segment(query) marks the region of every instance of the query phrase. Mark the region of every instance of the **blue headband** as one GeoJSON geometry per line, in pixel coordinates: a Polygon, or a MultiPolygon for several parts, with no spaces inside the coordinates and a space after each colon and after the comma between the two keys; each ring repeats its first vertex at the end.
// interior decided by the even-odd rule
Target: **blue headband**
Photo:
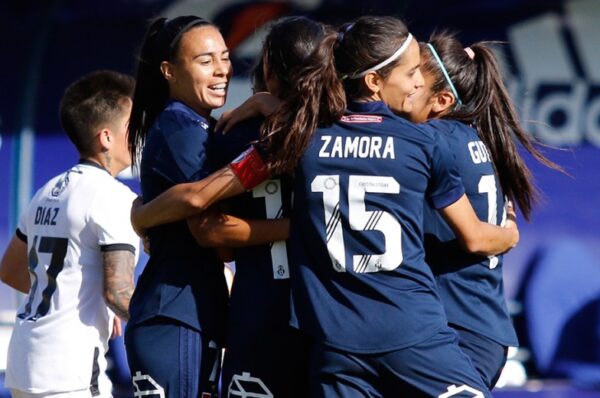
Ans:
{"type": "Polygon", "coordinates": [[[431,51],[434,57],[439,65],[442,72],[447,82],[459,105],[462,105],[462,102],[454,85],[440,57],[439,56],[431,43],[427,43],[427,44],[431,51]]]}

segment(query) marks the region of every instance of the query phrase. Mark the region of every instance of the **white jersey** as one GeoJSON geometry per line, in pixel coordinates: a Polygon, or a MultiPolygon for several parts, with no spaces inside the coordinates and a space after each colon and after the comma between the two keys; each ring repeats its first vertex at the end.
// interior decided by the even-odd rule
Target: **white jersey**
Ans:
{"type": "Polygon", "coordinates": [[[111,384],[105,374],[106,366],[105,356],[112,329],[114,315],[103,298],[103,250],[132,250],[137,256],[139,241],[130,224],[130,211],[135,195],[129,188],[115,179],[104,169],[90,162],[84,161],[66,172],[52,179],[35,194],[26,213],[21,218],[17,234],[27,241],[29,266],[32,285],[29,294],[18,311],[15,325],[9,346],[5,386],[34,394],[84,390],[89,390],[92,396],[111,396],[111,384]]]}

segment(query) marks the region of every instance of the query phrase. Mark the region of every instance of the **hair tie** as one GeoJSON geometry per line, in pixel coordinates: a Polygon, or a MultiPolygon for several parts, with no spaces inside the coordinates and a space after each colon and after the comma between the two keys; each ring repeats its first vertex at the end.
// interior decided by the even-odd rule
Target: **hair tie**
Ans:
{"type": "Polygon", "coordinates": [[[344,29],[338,32],[338,34],[337,41],[339,42],[343,41],[344,38],[346,33],[350,31],[353,28],[354,24],[355,23],[351,23],[344,29]]]}
{"type": "Polygon", "coordinates": [[[428,47],[429,47],[443,74],[449,86],[457,101],[459,105],[462,105],[462,102],[454,85],[440,57],[439,56],[431,43],[427,43],[428,47]]]}
{"type": "Polygon", "coordinates": [[[473,50],[469,47],[464,48],[464,50],[467,54],[470,59],[473,60],[475,56],[475,54],[473,50]]]}

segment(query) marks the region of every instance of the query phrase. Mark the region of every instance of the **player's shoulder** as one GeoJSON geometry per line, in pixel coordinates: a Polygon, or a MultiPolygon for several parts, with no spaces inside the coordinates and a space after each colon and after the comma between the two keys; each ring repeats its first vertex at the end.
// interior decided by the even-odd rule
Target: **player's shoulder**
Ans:
{"type": "Polygon", "coordinates": [[[457,139],[462,138],[474,138],[478,137],[478,133],[472,125],[465,123],[461,121],[448,119],[433,119],[423,124],[426,126],[429,126],[433,130],[435,130],[441,134],[445,135],[448,138],[453,138],[457,139]]]}
{"type": "Polygon", "coordinates": [[[192,109],[183,103],[178,101],[169,101],[163,111],[159,114],[156,126],[157,133],[166,132],[170,133],[174,130],[184,130],[192,128],[200,128],[204,130],[209,130],[210,126],[210,121],[201,116],[192,109]]]}

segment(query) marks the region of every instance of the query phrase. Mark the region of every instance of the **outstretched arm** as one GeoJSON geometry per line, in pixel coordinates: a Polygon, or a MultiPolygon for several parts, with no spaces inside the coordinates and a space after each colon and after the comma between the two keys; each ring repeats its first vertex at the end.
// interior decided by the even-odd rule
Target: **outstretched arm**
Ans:
{"type": "Polygon", "coordinates": [[[184,219],[203,211],[216,202],[243,193],[269,178],[269,172],[256,148],[251,147],[231,163],[205,178],[197,182],[179,184],[170,188],[148,203],[142,206],[132,208],[131,221],[136,231],[142,231],[150,227],[184,219]]]}
{"type": "Polygon", "coordinates": [[[188,226],[194,237],[200,246],[209,247],[242,247],[266,244],[276,241],[286,240],[289,236],[289,218],[276,219],[248,220],[235,217],[235,216],[209,211],[187,219],[188,226]]]}
{"type": "Polygon", "coordinates": [[[445,219],[453,230],[465,250],[470,253],[482,255],[496,255],[507,251],[516,246],[519,240],[519,233],[514,216],[514,212],[509,211],[508,218],[505,226],[501,227],[480,221],[465,194],[461,198],[452,204],[440,210],[445,219]]]}
{"type": "Polygon", "coordinates": [[[16,235],[14,235],[11,240],[4,254],[0,263],[0,280],[9,286],[23,293],[27,294],[31,288],[31,283],[28,266],[27,249],[27,244],[16,235]]]}

